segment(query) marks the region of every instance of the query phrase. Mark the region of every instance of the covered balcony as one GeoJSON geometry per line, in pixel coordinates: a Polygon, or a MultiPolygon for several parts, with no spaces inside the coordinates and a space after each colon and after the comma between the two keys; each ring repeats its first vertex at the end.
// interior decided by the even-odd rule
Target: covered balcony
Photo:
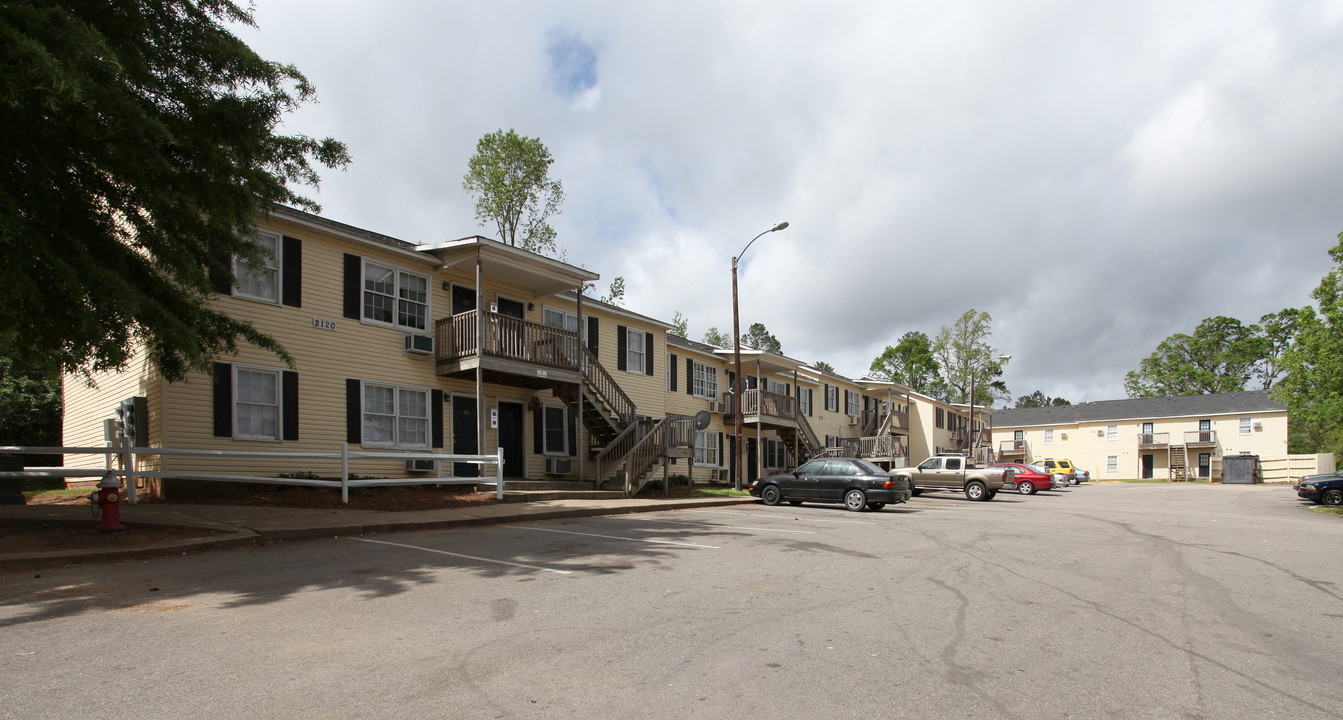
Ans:
{"type": "Polygon", "coordinates": [[[536,389],[554,387],[556,383],[578,383],[587,352],[577,333],[493,313],[485,313],[484,344],[479,346],[479,324],[481,312],[473,310],[435,321],[435,351],[438,375],[446,376],[473,373],[479,366],[486,382],[529,387],[536,389]]]}
{"type": "Polygon", "coordinates": [[[1165,450],[1169,448],[1170,440],[1170,433],[1166,432],[1160,433],[1140,433],[1138,436],[1138,446],[1139,450],[1165,450]]]}
{"type": "Polygon", "coordinates": [[[1213,447],[1217,445],[1216,430],[1184,431],[1184,444],[1188,447],[1213,447]]]}

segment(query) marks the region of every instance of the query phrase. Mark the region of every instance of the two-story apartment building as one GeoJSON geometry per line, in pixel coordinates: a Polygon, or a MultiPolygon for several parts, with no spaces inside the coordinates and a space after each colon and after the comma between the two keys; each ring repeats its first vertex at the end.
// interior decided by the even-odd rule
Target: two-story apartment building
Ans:
{"type": "Polygon", "coordinates": [[[1246,392],[1170,397],[1157,397],[1093,402],[1067,406],[997,410],[992,413],[992,440],[1000,460],[1032,462],[1052,457],[1071,459],[1075,466],[1089,470],[1097,479],[1152,478],[1221,478],[1223,457],[1247,453],[1268,461],[1287,458],[1287,411],[1265,392],[1246,392]]]}
{"type": "MultiPolygon", "coordinates": [[[[291,368],[265,350],[249,346],[180,383],[165,383],[141,353],[125,372],[98,374],[92,387],[76,376],[66,378],[65,446],[96,446],[104,441],[104,422],[125,397],[144,397],[148,417],[142,441],[153,447],[202,450],[330,452],[343,441],[353,449],[474,454],[504,450],[504,477],[620,484],[628,475],[636,486],[664,464],[698,482],[732,481],[735,464],[732,432],[739,409],[745,430],[747,479],[790,467],[827,448],[891,461],[908,456],[908,399],[892,414],[893,388],[821,372],[784,356],[747,349],[743,353],[743,401],[732,398],[732,353],[670,335],[668,323],[582,296],[581,287],[599,276],[584,269],[480,237],[418,245],[289,208],[277,207],[257,223],[256,237],[272,254],[261,268],[235,263],[236,284],[216,283],[215,306],[277,338],[295,359],[291,368]],[[702,428],[693,419],[702,410],[710,417],[702,428]]],[[[242,477],[307,472],[334,477],[340,467],[327,459],[254,459],[197,455],[143,458],[144,468],[188,477],[193,473],[222,473],[242,477]]],[[[422,471],[399,460],[365,460],[356,473],[391,476],[422,471]]],[[[423,471],[471,476],[475,466],[462,464],[423,471]]]]}

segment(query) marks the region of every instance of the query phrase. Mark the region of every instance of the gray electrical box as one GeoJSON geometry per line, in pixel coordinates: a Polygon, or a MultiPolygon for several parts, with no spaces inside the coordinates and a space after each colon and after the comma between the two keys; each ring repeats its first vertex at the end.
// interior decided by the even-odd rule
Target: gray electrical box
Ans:
{"type": "Polygon", "coordinates": [[[1259,467],[1259,459],[1257,455],[1236,455],[1223,457],[1223,484],[1249,484],[1263,482],[1259,467]]]}

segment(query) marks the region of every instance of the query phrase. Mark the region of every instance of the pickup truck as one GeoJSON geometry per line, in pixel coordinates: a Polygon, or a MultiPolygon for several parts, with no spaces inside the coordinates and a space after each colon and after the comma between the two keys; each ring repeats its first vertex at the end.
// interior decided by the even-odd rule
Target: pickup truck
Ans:
{"type": "Polygon", "coordinates": [[[901,468],[892,470],[890,474],[903,477],[909,481],[914,496],[926,490],[950,490],[965,493],[968,500],[981,501],[991,500],[1004,485],[1005,471],[999,469],[977,468],[969,458],[961,455],[937,455],[927,459],[914,468],[901,468]]]}

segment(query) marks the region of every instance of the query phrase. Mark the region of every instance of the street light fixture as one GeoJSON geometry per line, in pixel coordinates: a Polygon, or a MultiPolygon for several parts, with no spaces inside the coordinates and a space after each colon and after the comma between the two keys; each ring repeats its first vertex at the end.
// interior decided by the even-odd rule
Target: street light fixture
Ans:
{"type": "MultiPolygon", "coordinates": [[[[975,388],[975,382],[979,366],[971,366],[971,384],[969,402],[969,414],[967,424],[967,429],[969,440],[969,454],[972,461],[975,459],[975,442],[978,436],[974,430],[975,388]]],[[[1011,354],[1002,354],[997,357],[1000,365],[1004,365],[1011,360],[1011,354]]]]}
{"type": "Polygon", "coordinates": [[[735,465],[734,490],[742,490],[743,464],[742,418],[744,410],[744,403],[741,389],[742,377],[742,369],[740,353],[740,340],[737,275],[738,261],[755,241],[765,234],[786,229],[790,224],[785,221],[755,236],[732,261],[733,334],[735,375],[733,384],[735,425],[735,465]]]}

